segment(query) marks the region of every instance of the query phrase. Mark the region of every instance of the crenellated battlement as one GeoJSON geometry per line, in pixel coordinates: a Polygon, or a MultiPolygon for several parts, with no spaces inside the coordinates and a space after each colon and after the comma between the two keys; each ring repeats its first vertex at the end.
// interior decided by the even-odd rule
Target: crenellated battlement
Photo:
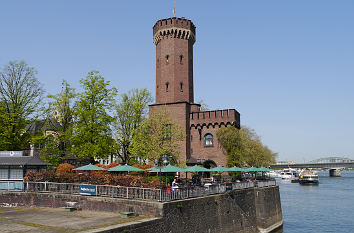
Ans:
{"type": "Polygon", "coordinates": [[[210,124],[214,126],[215,124],[222,125],[230,124],[234,125],[239,128],[240,126],[240,116],[239,112],[234,109],[227,109],[223,110],[206,111],[200,112],[194,112],[190,113],[190,125],[195,127],[204,125],[208,126],[210,124]]]}
{"type": "Polygon", "coordinates": [[[160,40],[166,38],[171,37],[189,40],[191,40],[194,44],[195,40],[196,28],[192,21],[184,18],[180,18],[175,17],[159,20],[156,22],[153,28],[153,42],[154,42],[156,46],[160,40]]]}

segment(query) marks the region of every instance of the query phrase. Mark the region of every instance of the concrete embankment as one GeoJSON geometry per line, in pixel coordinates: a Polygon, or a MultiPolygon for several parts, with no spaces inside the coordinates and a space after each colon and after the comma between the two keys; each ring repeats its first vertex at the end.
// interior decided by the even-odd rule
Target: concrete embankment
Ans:
{"type": "Polygon", "coordinates": [[[271,187],[257,188],[252,188],[240,190],[235,190],[220,194],[162,203],[158,202],[150,201],[129,200],[105,197],[97,197],[48,193],[30,193],[2,192],[0,195],[0,203],[5,203],[14,205],[55,207],[61,207],[66,206],[66,202],[78,202],[79,207],[84,210],[95,210],[119,212],[134,212],[139,215],[150,216],[156,217],[150,221],[145,221],[131,222],[102,229],[91,231],[89,232],[100,232],[161,233],[168,232],[175,233],[204,232],[217,233],[221,232],[225,233],[232,232],[269,232],[282,226],[282,215],[279,190],[278,186],[271,187]]]}

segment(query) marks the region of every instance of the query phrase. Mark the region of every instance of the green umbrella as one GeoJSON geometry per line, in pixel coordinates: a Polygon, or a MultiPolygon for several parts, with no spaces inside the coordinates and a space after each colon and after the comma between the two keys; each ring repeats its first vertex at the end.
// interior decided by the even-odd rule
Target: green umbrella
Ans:
{"type": "Polygon", "coordinates": [[[250,172],[255,172],[259,171],[258,168],[252,167],[246,169],[243,171],[250,172]]]}
{"type": "Polygon", "coordinates": [[[229,170],[231,169],[220,166],[217,166],[219,167],[215,167],[209,170],[212,171],[220,171],[222,172],[227,171],[231,171],[229,170]]]}
{"type": "Polygon", "coordinates": [[[162,171],[160,172],[165,173],[180,172],[184,172],[186,171],[182,168],[177,167],[170,165],[168,165],[160,170],[162,171]]]}
{"type": "Polygon", "coordinates": [[[239,167],[235,166],[231,168],[229,168],[229,171],[243,171],[245,170],[239,167]]]}
{"type": "MultiPolygon", "coordinates": [[[[160,168],[158,167],[151,167],[153,168],[146,169],[146,171],[151,172],[160,172],[160,168]]],[[[161,169],[162,169],[162,168],[161,167],[161,169]]]]}
{"type": "Polygon", "coordinates": [[[266,172],[273,171],[271,169],[263,167],[257,168],[260,170],[258,171],[266,172]]]}
{"type": "Polygon", "coordinates": [[[210,172],[210,170],[206,168],[198,166],[199,165],[194,165],[196,166],[188,167],[183,171],[186,172],[210,172]]]}
{"type": "Polygon", "coordinates": [[[126,165],[122,165],[110,168],[110,169],[107,170],[109,171],[123,172],[136,171],[145,171],[142,169],[138,168],[124,164],[126,165]]]}
{"type": "Polygon", "coordinates": [[[87,165],[84,166],[80,167],[79,167],[73,170],[82,171],[98,171],[107,170],[101,167],[96,166],[91,164],[87,165]]]}

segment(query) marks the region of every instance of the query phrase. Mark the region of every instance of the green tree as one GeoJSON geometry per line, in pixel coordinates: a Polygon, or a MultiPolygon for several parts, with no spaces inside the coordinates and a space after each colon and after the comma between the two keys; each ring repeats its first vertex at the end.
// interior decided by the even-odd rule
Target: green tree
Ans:
{"type": "Polygon", "coordinates": [[[238,166],[243,166],[245,165],[258,167],[263,166],[267,166],[274,162],[277,154],[273,152],[267,147],[262,144],[260,137],[256,134],[254,130],[246,127],[242,127],[239,131],[236,127],[226,127],[220,128],[217,132],[217,136],[218,140],[223,147],[227,158],[228,165],[231,166],[237,165],[238,166]]]}
{"type": "Polygon", "coordinates": [[[26,125],[33,123],[36,119],[42,110],[42,97],[44,93],[42,86],[36,77],[37,72],[33,67],[29,67],[24,61],[16,62],[18,61],[11,61],[0,73],[0,111],[1,115],[0,120],[0,150],[23,150],[28,148],[31,137],[30,132],[26,131],[26,125]]]}
{"type": "Polygon", "coordinates": [[[130,148],[134,130],[138,128],[146,117],[148,112],[148,104],[153,101],[150,92],[146,89],[139,90],[137,89],[133,89],[126,94],[125,92],[122,96],[122,99],[120,103],[116,105],[116,114],[114,128],[115,126],[117,140],[119,147],[117,154],[121,160],[123,164],[127,164],[130,159],[130,148]]]}
{"type": "Polygon", "coordinates": [[[83,88],[83,92],[79,93],[77,101],[74,108],[74,121],[73,140],[74,146],[72,147],[72,151],[79,159],[83,159],[106,158],[116,150],[116,145],[112,135],[111,125],[114,119],[109,113],[113,110],[115,99],[118,91],[114,88],[109,88],[110,82],[103,79],[105,78],[101,76],[98,71],[90,71],[86,78],[79,80],[83,88]]]}
{"type": "Polygon", "coordinates": [[[62,162],[66,154],[70,153],[72,145],[73,117],[73,106],[76,95],[74,89],[70,87],[69,83],[63,79],[63,85],[61,93],[54,95],[50,95],[47,97],[53,100],[50,102],[47,112],[48,115],[44,126],[41,132],[38,136],[34,138],[34,144],[41,145],[41,149],[38,154],[46,161],[50,163],[55,166],[62,162]]]}
{"type": "Polygon", "coordinates": [[[132,157],[152,161],[156,159],[160,159],[164,156],[172,156],[174,161],[178,161],[180,154],[178,149],[181,141],[186,137],[180,126],[175,123],[165,109],[162,110],[154,113],[148,118],[144,120],[140,127],[135,130],[130,150],[132,157]]]}

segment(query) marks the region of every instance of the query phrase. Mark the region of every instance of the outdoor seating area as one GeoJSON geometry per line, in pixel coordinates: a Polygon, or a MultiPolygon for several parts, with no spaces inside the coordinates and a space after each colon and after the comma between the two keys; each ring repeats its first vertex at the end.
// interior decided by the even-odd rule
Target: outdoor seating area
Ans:
{"type": "MultiPolygon", "coordinates": [[[[99,174],[107,177],[114,177],[121,180],[125,178],[134,177],[142,178],[137,183],[124,185],[117,183],[110,184],[102,182],[78,181],[71,183],[64,179],[59,181],[47,180],[40,181],[27,179],[14,190],[12,182],[2,182],[3,190],[12,191],[37,192],[52,192],[70,194],[75,194],[98,196],[104,196],[116,198],[139,199],[161,201],[167,201],[197,197],[221,193],[237,189],[244,189],[256,187],[266,187],[276,185],[275,181],[264,176],[264,173],[271,170],[266,168],[241,168],[235,167],[229,168],[221,167],[217,167],[209,169],[199,166],[191,166],[182,168],[170,165],[162,167],[152,167],[145,169],[127,165],[119,165],[107,169],[100,166],[91,164],[73,169],[71,175],[75,177],[79,177],[84,174],[89,177],[93,177],[99,174]],[[141,184],[143,178],[148,178],[150,177],[158,179],[159,183],[153,187],[147,187],[141,184]]],[[[44,174],[37,174],[41,176],[44,174]]]]}
{"type": "Polygon", "coordinates": [[[170,165],[158,167],[153,167],[146,169],[142,169],[125,164],[126,165],[120,165],[107,169],[90,164],[74,169],[76,171],[103,171],[123,173],[136,172],[141,172],[143,171],[151,173],[157,173],[160,177],[160,188],[164,188],[169,192],[197,186],[202,186],[207,188],[213,185],[228,182],[232,182],[251,181],[259,179],[262,180],[268,180],[271,179],[264,174],[273,170],[263,167],[258,168],[254,167],[246,168],[235,167],[228,168],[220,166],[209,169],[198,165],[192,166],[178,167],[170,165]],[[189,178],[188,173],[193,173],[189,178]],[[221,173],[227,174],[222,177],[221,173]],[[164,182],[161,181],[163,176],[164,182]],[[240,173],[236,176],[236,172],[240,173]],[[172,175],[173,179],[169,179],[172,175]]]}

